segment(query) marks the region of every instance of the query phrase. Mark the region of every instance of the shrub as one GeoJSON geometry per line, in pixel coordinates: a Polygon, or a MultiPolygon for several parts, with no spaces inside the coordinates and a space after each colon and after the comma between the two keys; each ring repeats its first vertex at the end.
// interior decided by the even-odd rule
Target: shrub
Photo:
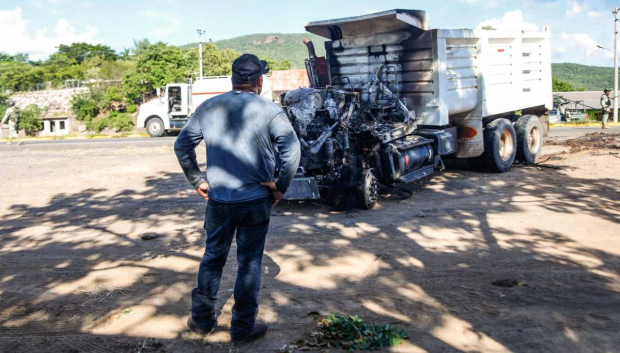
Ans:
{"type": "Polygon", "coordinates": [[[0,118],[1,120],[5,113],[5,112],[8,107],[7,103],[9,99],[9,96],[1,92],[0,93],[0,118]]]}
{"type": "Polygon", "coordinates": [[[114,111],[105,117],[94,119],[87,123],[87,128],[92,131],[100,132],[107,128],[111,128],[118,132],[126,131],[130,131],[134,128],[134,123],[131,117],[127,114],[114,111]]]}
{"type": "Polygon", "coordinates": [[[107,109],[125,110],[124,98],[123,94],[119,87],[113,86],[106,89],[103,97],[102,108],[107,109]]]}
{"type": "Polygon", "coordinates": [[[71,108],[75,115],[78,121],[83,121],[87,123],[91,122],[99,113],[100,109],[94,100],[93,101],[88,93],[73,96],[71,100],[71,108]]]}
{"type": "Polygon", "coordinates": [[[42,118],[44,111],[40,107],[35,104],[31,104],[24,109],[20,112],[19,129],[24,129],[27,135],[35,135],[43,129],[43,123],[42,118]]]}
{"type": "Polygon", "coordinates": [[[123,100],[123,96],[121,91],[118,87],[114,86],[107,88],[104,94],[104,99],[109,102],[122,102],[123,100]]]}
{"type": "Polygon", "coordinates": [[[98,118],[88,121],[86,125],[88,129],[89,130],[94,131],[99,133],[100,132],[109,126],[109,119],[106,117],[101,117],[103,118],[98,118]]]}
{"type": "Polygon", "coordinates": [[[108,127],[112,127],[116,132],[126,131],[130,131],[133,129],[134,125],[133,119],[127,114],[114,111],[108,116],[109,122],[108,127]]]}

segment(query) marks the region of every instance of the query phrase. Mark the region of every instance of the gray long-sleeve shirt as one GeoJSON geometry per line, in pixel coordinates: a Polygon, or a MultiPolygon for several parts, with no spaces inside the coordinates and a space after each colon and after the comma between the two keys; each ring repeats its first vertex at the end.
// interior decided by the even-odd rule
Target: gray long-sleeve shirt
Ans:
{"type": "Polygon", "coordinates": [[[298,139],[284,111],[274,103],[251,92],[231,91],[208,100],[201,104],[194,113],[177,138],[175,144],[175,152],[179,162],[188,180],[194,188],[206,181],[210,184],[209,198],[222,202],[240,202],[269,196],[269,191],[259,183],[273,181],[275,169],[275,147],[277,146],[281,163],[281,168],[276,185],[279,191],[285,193],[295,174],[299,164],[301,151],[298,139]],[[207,152],[206,180],[201,173],[196,158],[195,147],[204,139],[207,152]]]}

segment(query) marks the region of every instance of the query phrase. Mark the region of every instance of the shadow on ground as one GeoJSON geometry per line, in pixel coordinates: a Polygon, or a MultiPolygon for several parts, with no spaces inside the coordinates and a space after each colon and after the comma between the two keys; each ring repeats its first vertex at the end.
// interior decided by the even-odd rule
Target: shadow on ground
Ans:
{"type": "MultiPolygon", "coordinates": [[[[553,231],[553,222],[596,218],[612,227],[619,227],[619,180],[589,180],[570,177],[559,171],[519,168],[501,176],[464,171],[448,171],[405,201],[383,199],[377,210],[342,213],[332,212],[323,204],[286,204],[274,210],[265,261],[260,318],[271,323],[272,331],[266,339],[247,346],[231,347],[242,351],[272,351],[315,330],[315,320],[308,312],[360,314],[368,321],[397,324],[411,335],[404,351],[526,351],[539,352],[614,351],[620,343],[620,303],[619,256],[580,245],[565,233],[553,231]],[[490,284],[501,279],[516,279],[520,284],[509,289],[490,284]]],[[[183,174],[169,173],[146,181],[145,191],[92,189],[58,194],[43,206],[15,204],[0,219],[0,351],[143,351],[227,351],[231,346],[225,329],[204,340],[187,333],[182,325],[189,310],[189,297],[205,237],[201,228],[204,206],[188,189],[183,174]],[[162,237],[145,243],[138,237],[146,231],[158,231],[162,237]]],[[[228,325],[236,261],[232,250],[221,288],[222,325],[228,325]]],[[[573,235],[588,231],[588,225],[577,222],[573,235]]]]}

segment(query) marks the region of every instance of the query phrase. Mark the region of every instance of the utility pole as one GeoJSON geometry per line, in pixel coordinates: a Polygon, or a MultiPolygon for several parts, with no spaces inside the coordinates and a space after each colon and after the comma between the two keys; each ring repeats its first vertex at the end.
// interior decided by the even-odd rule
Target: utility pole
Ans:
{"type": "Polygon", "coordinates": [[[197,32],[199,36],[199,78],[202,79],[203,77],[203,67],[202,46],[202,42],[201,38],[204,33],[205,35],[205,31],[203,30],[198,29],[197,32]]]}
{"type": "Polygon", "coordinates": [[[618,21],[619,23],[618,14],[620,8],[614,8],[613,14],[615,18],[614,27],[614,95],[613,102],[614,106],[613,115],[613,122],[616,123],[618,122],[618,98],[619,100],[618,93],[618,21]]]}

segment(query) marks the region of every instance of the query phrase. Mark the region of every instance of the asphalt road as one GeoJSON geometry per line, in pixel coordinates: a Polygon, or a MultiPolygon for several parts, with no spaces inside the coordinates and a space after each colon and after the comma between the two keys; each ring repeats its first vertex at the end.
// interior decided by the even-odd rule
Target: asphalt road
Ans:
{"type": "MultiPolygon", "coordinates": [[[[146,147],[169,146],[173,144],[177,136],[167,136],[169,137],[153,138],[146,137],[98,139],[76,139],[54,140],[27,141],[22,145],[15,145],[8,146],[0,143],[0,148],[27,148],[42,149],[47,148],[78,149],[113,148],[124,148],[128,146],[142,146],[146,147]]],[[[585,134],[594,132],[613,133],[620,133],[620,127],[614,127],[604,130],[599,127],[552,127],[550,130],[550,137],[565,138],[574,138],[585,134]]]]}

